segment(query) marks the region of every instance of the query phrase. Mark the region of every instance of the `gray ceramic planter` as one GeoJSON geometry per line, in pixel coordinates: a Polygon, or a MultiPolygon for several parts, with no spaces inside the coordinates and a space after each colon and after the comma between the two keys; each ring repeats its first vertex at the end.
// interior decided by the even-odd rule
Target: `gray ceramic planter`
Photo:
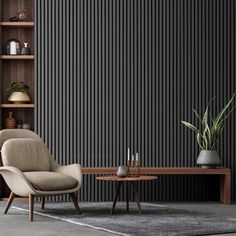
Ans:
{"type": "Polygon", "coordinates": [[[202,168],[214,168],[218,165],[220,164],[220,160],[218,154],[216,150],[201,150],[201,151],[197,159],[197,164],[202,166],[202,168]]]}

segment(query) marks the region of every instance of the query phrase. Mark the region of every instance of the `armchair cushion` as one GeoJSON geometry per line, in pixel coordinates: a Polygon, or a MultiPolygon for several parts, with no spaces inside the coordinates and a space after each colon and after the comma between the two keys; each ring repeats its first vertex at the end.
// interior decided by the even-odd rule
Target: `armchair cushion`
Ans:
{"type": "Polygon", "coordinates": [[[29,172],[23,172],[23,173],[36,190],[45,191],[55,191],[71,189],[77,186],[78,182],[77,180],[69,176],[60,173],[45,171],[31,171],[29,172]]]}
{"type": "Polygon", "coordinates": [[[17,168],[21,170],[22,171],[50,171],[51,167],[50,161],[51,157],[51,156],[44,143],[37,141],[33,139],[27,139],[18,138],[14,139],[10,139],[4,142],[1,152],[2,156],[2,161],[4,166],[12,166],[17,168]]]}

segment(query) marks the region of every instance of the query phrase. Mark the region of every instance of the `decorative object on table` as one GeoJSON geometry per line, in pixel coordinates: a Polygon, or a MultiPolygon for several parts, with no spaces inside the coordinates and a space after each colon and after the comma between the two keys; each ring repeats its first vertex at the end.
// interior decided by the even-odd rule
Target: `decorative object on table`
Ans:
{"type": "Polygon", "coordinates": [[[31,130],[29,129],[31,129],[31,125],[28,123],[23,123],[22,128],[23,129],[31,130]]]}
{"type": "Polygon", "coordinates": [[[135,156],[133,154],[131,160],[130,158],[130,149],[128,148],[127,164],[127,176],[131,176],[130,171],[130,167],[135,167],[135,173],[131,175],[138,176],[136,177],[140,176],[140,165],[139,156],[137,152],[135,156]]]}
{"type": "Polygon", "coordinates": [[[8,117],[7,117],[4,125],[6,129],[14,129],[16,126],[16,121],[14,117],[13,116],[13,112],[9,112],[8,115],[8,117]]]}
{"type": "Polygon", "coordinates": [[[12,39],[8,40],[5,47],[5,51],[6,55],[19,55],[20,53],[20,44],[19,40],[15,39],[12,39]]]}
{"type": "Polygon", "coordinates": [[[20,104],[25,103],[30,101],[30,99],[28,93],[29,87],[26,85],[25,85],[24,81],[19,81],[21,82],[12,82],[10,86],[10,87],[6,90],[11,93],[9,97],[8,96],[8,101],[12,102],[16,104],[20,104]]]}
{"type": "Polygon", "coordinates": [[[197,134],[197,141],[201,149],[202,149],[199,155],[197,160],[197,164],[201,165],[203,169],[204,168],[215,168],[219,163],[220,165],[220,160],[216,150],[217,141],[222,132],[224,127],[225,121],[229,116],[234,109],[230,107],[235,97],[235,93],[227,104],[223,108],[215,118],[210,114],[209,110],[209,106],[213,99],[209,103],[202,117],[193,109],[193,111],[197,117],[200,123],[201,127],[199,128],[192,124],[185,121],[181,121],[183,124],[192,130],[197,134]]]}
{"type": "Polygon", "coordinates": [[[130,159],[130,148],[128,148],[127,161],[127,177],[130,176],[130,168],[131,164],[130,159]]]}
{"type": "Polygon", "coordinates": [[[127,175],[127,168],[124,166],[119,166],[116,174],[117,174],[118,177],[126,177],[127,175]]]}
{"type": "Polygon", "coordinates": [[[139,177],[140,175],[140,163],[138,153],[136,153],[135,165],[136,169],[136,176],[139,177]]]}
{"type": "Polygon", "coordinates": [[[10,23],[11,22],[15,22],[19,21],[21,22],[25,22],[29,20],[29,15],[27,11],[28,10],[22,10],[17,12],[16,11],[16,15],[12,17],[9,18],[10,23]]]}
{"type": "Polygon", "coordinates": [[[16,124],[17,129],[22,129],[22,124],[23,126],[22,120],[18,119],[17,122],[17,126],[16,124]]]}
{"type": "Polygon", "coordinates": [[[220,165],[220,160],[218,154],[216,150],[201,150],[199,155],[197,159],[197,164],[201,165],[203,169],[204,168],[215,168],[219,163],[220,165]]]}
{"type": "Polygon", "coordinates": [[[24,45],[21,50],[21,55],[30,55],[31,53],[30,49],[28,45],[30,44],[28,43],[23,43],[24,45]]]}

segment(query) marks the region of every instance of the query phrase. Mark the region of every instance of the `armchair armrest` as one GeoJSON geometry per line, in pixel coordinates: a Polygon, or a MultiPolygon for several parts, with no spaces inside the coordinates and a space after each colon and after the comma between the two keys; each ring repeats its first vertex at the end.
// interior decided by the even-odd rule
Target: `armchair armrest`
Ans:
{"type": "Polygon", "coordinates": [[[74,178],[78,181],[79,185],[79,189],[81,187],[82,181],[82,173],[81,166],[78,164],[73,164],[65,166],[60,166],[53,171],[69,176],[74,178]]]}
{"type": "Polygon", "coordinates": [[[30,194],[35,194],[34,188],[24,175],[22,172],[22,171],[15,167],[11,166],[3,166],[5,167],[0,167],[0,175],[1,173],[3,177],[7,184],[11,190],[11,191],[17,195],[24,197],[29,195],[30,194]]]}

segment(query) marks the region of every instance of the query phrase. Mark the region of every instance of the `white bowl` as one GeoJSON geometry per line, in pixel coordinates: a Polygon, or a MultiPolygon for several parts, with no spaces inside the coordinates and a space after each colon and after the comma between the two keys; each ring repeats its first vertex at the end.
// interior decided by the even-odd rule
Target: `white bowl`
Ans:
{"type": "Polygon", "coordinates": [[[30,99],[27,93],[19,92],[12,92],[10,96],[8,97],[8,101],[19,104],[29,102],[30,100],[30,99]]]}

